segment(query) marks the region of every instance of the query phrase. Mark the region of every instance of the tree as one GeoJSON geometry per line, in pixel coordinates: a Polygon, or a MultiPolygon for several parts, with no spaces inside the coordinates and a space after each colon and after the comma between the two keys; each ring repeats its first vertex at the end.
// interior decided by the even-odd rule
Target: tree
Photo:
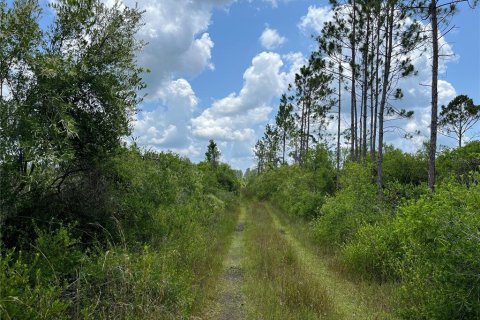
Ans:
{"type": "Polygon", "coordinates": [[[257,160],[257,174],[259,174],[263,172],[265,168],[266,156],[266,151],[265,144],[263,139],[259,139],[261,140],[258,140],[254,148],[254,153],[255,157],[257,160]]]}
{"type": "MultiPolygon", "coordinates": [[[[440,54],[439,41],[451,28],[447,28],[449,23],[449,19],[454,15],[458,4],[466,2],[470,5],[470,1],[466,0],[450,0],[446,1],[428,0],[408,0],[405,5],[415,14],[419,14],[430,23],[432,59],[431,101],[431,121],[430,128],[429,157],[428,184],[430,189],[434,192],[435,180],[435,163],[437,147],[438,106],[438,66],[440,54]],[[445,27],[442,31],[442,26],[445,27]]],[[[475,6],[478,1],[474,0],[470,6],[475,6]]]]}
{"type": "Polygon", "coordinates": [[[332,101],[328,98],[333,91],[330,86],[332,75],[326,72],[326,63],[322,56],[322,52],[313,52],[307,65],[303,66],[295,76],[294,88],[295,92],[295,99],[298,111],[295,118],[299,122],[296,129],[299,143],[296,147],[295,154],[296,161],[303,165],[304,156],[307,154],[312,142],[318,142],[313,134],[316,131],[320,139],[322,136],[322,131],[326,124],[328,112],[332,105],[332,101]]]}
{"type": "Polygon", "coordinates": [[[474,126],[480,119],[480,105],[474,105],[473,100],[465,95],[459,95],[452,100],[447,106],[443,106],[440,114],[439,125],[441,132],[447,136],[456,139],[459,147],[462,147],[462,142],[466,132],[474,126]]]}
{"type": "Polygon", "coordinates": [[[205,154],[207,162],[209,162],[212,166],[213,167],[217,167],[219,162],[220,156],[221,154],[214,140],[210,139],[209,144],[207,147],[207,151],[205,154]]]}
{"type": "Polygon", "coordinates": [[[282,143],[282,164],[286,164],[285,160],[286,144],[287,139],[295,128],[295,124],[293,114],[293,108],[292,104],[288,100],[286,94],[283,94],[281,98],[278,112],[275,119],[277,127],[280,132],[282,143]]]}
{"type": "Polygon", "coordinates": [[[267,123],[263,139],[265,147],[266,164],[270,167],[276,167],[280,161],[278,155],[280,147],[280,138],[279,133],[277,128],[272,125],[268,124],[267,123]]]}
{"type": "Polygon", "coordinates": [[[2,204],[11,200],[18,207],[23,198],[39,195],[59,195],[68,179],[90,177],[100,179],[99,175],[93,174],[96,165],[122,145],[122,137],[130,134],[132,121],[137,105],[142,99],[137,93],[145,86],[140,76],[143,71],[137,64],[136,55],[145,45],[135,36],[141,25],[142,12],[135,8],[128,8],[119,2],[109,7],[99,0],[60,0],[50,4],[55,13],[51,26],[45,26],[39,22],[46,20],[37,0],[15,0],[7,4],[4,0],[0,0],[0,173],[2,177],[2,204]]]}
{"type": "Polygon", "coordinates": [[[379,189],[379,193],[383,195],[383,156],[385,125],[386,117],[395,114],[401,117],[411,117],[414,111],[397,110],[387,103],[390,98],[401,99],[403,94],[400,88],[395,88],[394,86],[400,78],[409,76],[414,74],[414,67],[409,54],[414,50],[422,43],[422,39],[420,25],[416,22],[408,23],[405,9],[400,1],[391,0],[385,3],[385,11],[384,58],[381,87],[381,94],[380,103],[378,107],[378,141],[377,184],[379,189]]]}

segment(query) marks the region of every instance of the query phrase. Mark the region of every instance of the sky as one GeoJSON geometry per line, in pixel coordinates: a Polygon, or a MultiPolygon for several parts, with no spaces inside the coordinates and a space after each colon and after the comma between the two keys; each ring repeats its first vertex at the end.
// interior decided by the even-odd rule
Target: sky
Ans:
{"type": "MultiPolygon", "coordinates": [[[[293,0],[123,0],[123,4],[131,6],[137,2],[140,8],[145,10],[144,25],[137,36],[149,43],[138,57],[139,64],[151,70],[145,77],[147,94],[134,123],[132,137],[145,148],[175,152],[196,162],[204,159],[208,140],[213,139],[218,143],[223,160],[235,168],[243,170],[254,165],[253,148],[257,140],[262,136],[265,125],[274,121],[279,99],[316,45],[311,35],[317,35],[323,23],[331,17],[329,1],[293,0]]],[[[446,104],[458,94],[466,94],[480,105],[480,10],[461,5],[451,24],[456,26],[442,41],[443,51],[454,56],[440,62],[439,104],[446,104]]],[[[386,142],[409,152],[415,152],[429,135],[428,127],[430,120],[430,96],[429,89],[431,65],[427,57],[423,56],[414,62],[419,76],[402,80],[399,84],[405,94],[399,106],[416,112],[411,120],[398,122],[396,126],[408,131],[421,131],[412,139],[405,141],[394,127],[386,136],[386,142]]],[[[455,141],[441,136],[438,141],[442,145],[452,145],[455,141]]],[[[347,127],[348,117],[346,113],[343,127],[347,127]]],[[[480,132],[480,126],[474,130],[480,132]]]]}

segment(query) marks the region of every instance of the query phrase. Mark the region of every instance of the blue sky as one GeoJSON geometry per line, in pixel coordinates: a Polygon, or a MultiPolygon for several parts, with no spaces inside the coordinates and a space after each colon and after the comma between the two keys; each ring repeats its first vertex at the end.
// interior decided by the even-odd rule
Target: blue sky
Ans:
{"type": "MultiPolygon", "coordinates": [[[[171,150],[195,161],[203,160],[208,139],[215,139],[219,144],[224,160],[237,168],[245,169],[253,164],[252,149],[257,139],[262,135],[264,126],[274,118],[278,99],[315,45],[310,35],[315,35],[329,14],[328,1],[293,0],[122,0],[127,5],[134,5],[136,1],[146,11],[144,19],[145,25],[138,36],[150,43],[139,56],[139,63],[153,71],[145,77],[148,86],[148,96],[134,125],[133,136],[145,147],[160,150],[171,150]]],[[[456,94],[467,94],[480,104],[480,13],[479,8],[472,10],[463,4],[451,23],[457,27],[447,35],[443,44],[446,51],[456,53],[456,58],[441,62],[442,72],[439,85],[440,103],[448,103],[456,94]]],[[[419,84],[430,81],[429,59],[423,58],[416,62],[420,76],[403,81],[399,84],[406,93],[401,105],[416,112],[412,120],[401,122],[397,125],[409,130],[420,130],[422,134],[407,142],[394,133],[387,134],[387,142],[408,151],[415,151],[428,136],[429,110],[429,95],[428,88],[419,84]]],[[[441,137],[440,144],[452,144],[451,140],[441,137]]]]}

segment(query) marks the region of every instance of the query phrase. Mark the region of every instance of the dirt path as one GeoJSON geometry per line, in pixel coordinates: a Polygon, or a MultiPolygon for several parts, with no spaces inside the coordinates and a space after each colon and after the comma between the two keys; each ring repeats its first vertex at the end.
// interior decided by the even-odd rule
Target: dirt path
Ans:
{"type": "Polygon", "coordinates": [[[214,309],[208,317],[208,319],[231,320],[239,320],[245,318],[245,312],[244,307],[245,303],[245,299],[242,292],[242,287],[244,275],[244,270],[242,266],[242,261],[244,257],[244,233],[246,209],[243,205],[240,209],[240,213],[229,251],[224,261],[224,272],[220,281],[218,298],[214,309]]]}

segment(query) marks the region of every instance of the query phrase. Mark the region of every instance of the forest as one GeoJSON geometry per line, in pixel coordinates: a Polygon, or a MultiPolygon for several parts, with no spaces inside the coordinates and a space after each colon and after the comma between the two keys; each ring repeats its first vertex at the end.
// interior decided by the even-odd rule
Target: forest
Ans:
{"type": "Polygon", "coordinates": [[[37,0],[0,0],[0,319],[480,319],[480,142],[472,138],[480,115],[480,106],[464,92],[445,105],[439,105],[439,61],[444,56],[442,38],[450,31],[459,7],[474,8],[477,1],[367,0],[329,1],[334,13],[315,40],[316,47],[280,99],[275,120],[265,126],[263,135],[252,148],[255,165],[243,172],[222,161],[221,144],[212,139],[204,144],[204,161],[196,162],[175,153],[148,148],[131,138],[134,120],[144,99],[146,69],[139,65],[137,55],[149,45],[136,36],[143,25],[141,8],[95,0],[58,0],[49,4],[56,16],[45,28],[45,12],[37,0]],[[427,57],[431,67],[429,139],[413,154],[390,145],[385,135],[395,133],[407,143],[419,133],[399,130],[399,124],[415,115],[402,102],[401,80],[418,75],[413,62],[420,56],[427,57]],[[456,147],[440,147],[438,134],[454,139],[456,147]]]}

